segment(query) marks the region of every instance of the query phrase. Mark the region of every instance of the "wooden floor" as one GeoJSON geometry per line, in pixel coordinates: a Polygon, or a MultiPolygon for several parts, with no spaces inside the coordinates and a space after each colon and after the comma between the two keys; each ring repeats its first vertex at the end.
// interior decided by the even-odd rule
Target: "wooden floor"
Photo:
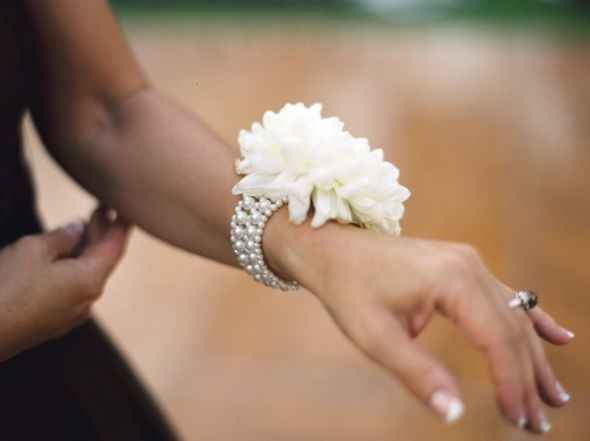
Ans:
{"type": "MultiPolygon", "coordinates": [[[[589,311],[590,305],[590,44],[522,35],[500,35],[454,29],[399,33],[371,30],[308,29],[300,26],[220,27],[197,24],[179,29],[135,26],[126,28],[133,46],[156,84],[197,112],[234,146],[238,131],[260,117],[265,109],[278,109],[285,101],[324,102],[326,115],[340,115],[355,136],[366,136],[402,169],[401,182],[414,191],[404,221],[404,234],[470,242],[477,245],[493,270],[511,286],[538,289],[544,307],[577,333],[576,342],[566,349],[547,349],[561,380],[574,396],[566,410],[548,412],[555,426],[547,440],[590,441],[589,311]]],[[[186,440],[215,441],[308,441],[527,440],[529,436],[507,427],[496,412],[485,364],[445,322],[437,321],[421,339],[459,375],[468,403],[466,419],[450,429],[438,422],[388,376],[357,353],[337,331],[311,294],[284,297],[254,285],[243,274],[171,248],[136,232],[127,257],[110,284],[97,312],[161,401],[186,440]]],[[[89,211],[92,201],[57,170],[29,133],[28,148],[40,186],[40,205],[49,226],[89,211]]]]}

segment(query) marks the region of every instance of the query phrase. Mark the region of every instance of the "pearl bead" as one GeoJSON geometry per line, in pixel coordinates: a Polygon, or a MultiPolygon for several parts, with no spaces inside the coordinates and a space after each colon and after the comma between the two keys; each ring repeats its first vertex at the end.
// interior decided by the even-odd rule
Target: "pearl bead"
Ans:
{"type": "Polygon", "coordinates": [[[233,251],[240,265],[258,281],[268,286],[284,291],[297,289],[299,285],[295,282],[286,282],[277,277],[265,264],[261,245],[265,224],[270,216],[287,201],[287,197],[273,201],[268,198],[258,198],[247,196],[243,196],[242,200],[238,202],[230,221],[230,229],[229,233],[233,251]]]}
{"type": "Polygon", "coordinates": [[[270,201],[269,201],[266,199],[262,199],[259,203],[258,205],[261,210],[264,210],[270,207],[270,201]]]}
{"type": "Polygon", "coordinates": [[[246,208],[250,208],[253,206],[254,202],[253,198],[249,197],[250,196],[245,196],[243,199],[243,206],[246,208]]]}

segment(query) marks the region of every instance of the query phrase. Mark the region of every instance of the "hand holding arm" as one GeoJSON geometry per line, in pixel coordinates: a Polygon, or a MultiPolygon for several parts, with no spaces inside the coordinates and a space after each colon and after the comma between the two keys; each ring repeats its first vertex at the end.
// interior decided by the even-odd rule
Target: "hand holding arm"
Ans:
{"type": "Polygon", "coordinates": [[[116,265],[124,251],[127,235],[127,226],[120,221],[110,221],[104,210],[97,210],[87,226],[80,221],[44,234],[25,236],[0,251],[0,361],[7,359],[26,349],[64,334],[87,319],[92,305],[101,295],[107,279],[116,265]]]}

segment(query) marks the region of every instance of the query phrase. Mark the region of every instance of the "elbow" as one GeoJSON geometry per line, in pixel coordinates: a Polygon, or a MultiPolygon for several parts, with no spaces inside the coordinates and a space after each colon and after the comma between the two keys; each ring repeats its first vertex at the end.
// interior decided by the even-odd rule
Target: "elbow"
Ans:
{"type": "Polygon", "coordinates": [[[116,94],[97,94],[71,99],[69,103],[58,103],[50,108],[43,109],[39,112],[33,112],[33,118],[38,131],[43,142],[52,155],[59,157],[62,150],[81,149],[95,144],[96,139],[102,138],[107,134],[120,129],[126,124],[127,116],[125,110],[125,103],[136,95],[146,91],[150,86],[146,83],[142,83],[124,93],[116,94]]]}

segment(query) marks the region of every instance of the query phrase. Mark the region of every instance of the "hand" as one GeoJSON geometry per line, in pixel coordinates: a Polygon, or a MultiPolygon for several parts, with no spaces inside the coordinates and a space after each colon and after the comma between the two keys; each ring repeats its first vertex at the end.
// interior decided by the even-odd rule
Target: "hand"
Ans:
{"type": "Polygon", "coordinates": [[[372,359],[390,371],[417,397],[448,422],[456,421],[464,410],[455,378],[434,356],[423,349],[413,340],[427,325],[436,312],[451,320],[488,359],[500,409],[513,424],[537,433],[545,432],[551,428],[542,411],[541,400],[552,406],[561,406],[570,398],[558,382],[546,358],[539,336],[554,344],[567,344],[574,336],[537,307],[529,312],[509,309],[507,303],[514,291],[497,280],[486,268],[476,251],[471,246],[401,237],[391,237],[353,227],[331,223],[313,232],[307,225],[296,227],[287,224],[286,213],[281,209],[269,222],[264,237],[265,253],[270,265],[284,277],[298,280],[318,297],[339,327],[349,339],[372,359]]]}
{"type": "Polygon", "coordinates": [[[83,222],[75,222],[46,234],[27,236],[0,250],[0,360],[4,360],[26,349],[63,335],[87,319],[92,305],[100,296],[107,279],[122,255],[125,247],[128,227],[121,221],[109,221],[106,210],[100,209],[94,212],[86,229],[83,222]]]}

